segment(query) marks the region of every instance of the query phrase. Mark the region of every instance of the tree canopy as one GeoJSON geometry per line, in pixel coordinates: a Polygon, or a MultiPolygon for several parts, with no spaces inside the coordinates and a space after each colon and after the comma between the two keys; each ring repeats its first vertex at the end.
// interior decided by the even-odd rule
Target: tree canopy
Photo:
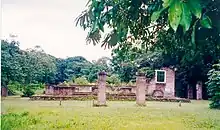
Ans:
{"type": "Polygon", "coordinates": [[[70,57],[65,59],[57,58],[48,54],[43,51],[43,49],[38,46],[32,49],[22,50],[19,47],[19,42],[13,41],[2,40],[1,53],[2,63],[1,61],[2,74],[1,76],[2,80],[1,85],[6,86],[12,83],[28,84],[35,83],[56,84],[61,83],[65,81],[71,81],[74,79],[81,79],[81,77],[85,77],[89,82],[96,82],[97,77],[97,73],[104,70],[110,74],[111,72],[110,59],[106,57],[102,57],[96,61],[92,62],[89,61],[85,58],[81,56],[70,57]]]}
{"type": "Polygon", "coordinates": [[[103,33],[107,33],[104,39],[102,42],[102,46],[112,47],[127,41],[128,40],[136,41],[138,40],[142,41],[140,43],[144,48],[148,48],[154,44],[158,36],[158,32],[162,30],[171,30],[175,33],[177,33],[181,36],[182,42],[186,42],[195,45],[198,40],[196,36],[201,30],[208,29],[212,32],[213,30],[219,37],[220,31],[220,2],[217,0],[106,0],[89,0],[87,4],[87,8],[76,20],[76,25],[83,27],[83,29],[88,31],[87,41],[90,42],[92,41],[94,45],[99,43],[103,33]],[[112,31],[106,32],[104,29],[108,28],[112,31]]]}
{"type": "Polygon", "coordinates": [[[220,1],[216,0],[106,0],[89,0],[84,11],[79,16],[76,20],[76,25],[81,27],[88,32],[86,40],[90,43],[91,42],[95,45],[101,42],[103,47],[113,47],[112,57],[113,55],[112,63],[114,72],[118,74],[120,78],[124,81],[132,80],[135,73],[139,70],[146,70],[149,66],[150,70],[164,66],[176,68],[176,74],[177,88],[180,92],[180,96],[185,96],[187,85],[194,86],[199,81],[206,82],[208,78],[207,74],[213,64],[215,64],[220,58],[220,1]],[[103,42],[101,40],[105,34],[103,42]]]}
{"type": "Polygon", "coordinates": [[[42,51],[39,51],[39,48],[25,50],[21,50],[19,47],[19,42],[14,41],[10,42],[6,41],[7,40],[2,40],[1,52],[2,64],[1,62],[2,74],[1,76],[2,80],[2,85],[6,86],[10,81],[19,82],[23,84],[36,83],[42,83],[40,82],[47,83],[54,83],[55,79],[54,80],[57,68],[56,65],[55,57],[49,55],[42,51]]]}

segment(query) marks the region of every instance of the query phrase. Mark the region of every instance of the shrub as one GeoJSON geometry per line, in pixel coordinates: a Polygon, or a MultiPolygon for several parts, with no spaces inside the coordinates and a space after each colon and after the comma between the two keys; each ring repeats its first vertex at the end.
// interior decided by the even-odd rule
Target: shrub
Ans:
{"type": "MultiPolygon", "coordinates": [[[[23,112],[21,113],[11,113],[5,114],[1,116],[1,128],[2,130],[6,130],[19,129],[19,128],[21,129],[27,126],[27,125],[32,126],[30,125],[34,125],[40,122],[40,118],[37,118],[33,116],[29,115],[29,112],[23,112]]],[[[30,127],[29,129],[31,129],[30,127]]]]}
{"type": "Polygon", "coordinates": [[[14,89],[14,85],[9,85],[7,86],[8,90],[8,95],[16,95],[17,93],[15,87],[14,89]]]}
{"type": "Polygon", "coordinates": [[[32,89],[35,90],[42,89],[46,86],[44,85],[46,84],[40,83],[36,84],[31,84],[27,85],[32,89]]]}
{"type": "Polygon", "coordinates": [[[11,95],[19,95],[20,93],[23,89],[23,87],[20,83],[16,82],[11,82],[11,80],[7,86],[8,88],[8,94],[11,95]]]}
{"type": "Polygon", "coordinates": [[[11,95],[22,95],[22,93],[25,93],[23,92],[28,90],[25,90],[26,88],[27,87],[32,89],[33,91],[43,89],[45,86],[46,85],[41,83],[37,84],[33,84],[23,85],[17,82],[9,82],[8,86],[7,84],[8,90],[8,94],[11,95]]]}
{"type": "Polygon", "coordinates": [[[210,104],[210,108],[215,108],[220,109],[220,63],[216,64],[213,65],[213,69],[211,69],[208,73],[209,79],[208,77],[208,82],[206,82],[208,90],[208,93],[211,98],[210,97],[211,102],[210,104]]]}
{"type": "Polygon", "coordinates": [[[138,70],[139,73],[145,73],[146,74],[146,78],[152,79],[154,76],[155,71],[151,68],[149,67],[144,67],[138,70]]]}
{"type": "Polygon", "coordinates": [[[74,82],[75,83],[79,85],[88,85],[89,83],[89,81],[85,78],[87,77],[78,77],[80,78],[76,78],[74,82]]]}
{"type": "Polygon", "coordinates": [[[122,83],[121,82],[118,76],[118,75],[111,75],[109,78],[108,76],[106,80],[107,84],[111,85],[115,85],[118,86],[122,83]]]}
{"type": "Polygon", "coordinates": [[[26,88],[24,89],[22,97],[30,97],[36,93],[34,91],[31,87],[30,89],[30,86],[26,86],[28,87],[24,87],[26,88]]]}
{"type": "Polygon", "coordinates": [[[129,86],[136,86],[136,82],[129,81],[127,84],[129,86]]]}
{"type": "Polygon", "coordinates": [[[64,80],[63,85],[68,86],[69,86],[69,84],[66,80],[65,82],[64,80]]]}

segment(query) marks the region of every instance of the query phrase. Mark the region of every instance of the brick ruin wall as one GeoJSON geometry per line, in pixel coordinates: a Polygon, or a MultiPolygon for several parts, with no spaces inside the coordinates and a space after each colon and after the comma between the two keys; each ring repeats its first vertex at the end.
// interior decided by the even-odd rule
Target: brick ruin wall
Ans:
{"type": "MultiPolygon", "coordinates": [[[[146,82],[146,87],[145,89],[146,95],[162,97],[174,97],[175,90],[175,72],[172,70],[168,68],[162,68],[162,70],[166,70],[166,83],[164,84],[159,84],[155,82],[155,77],[152,79],[147,83],[146,82]]],[[[80,92],[97,93],[98,87],[97,85],[72,85],[68,87],[64,86],[46,86],[45,94],[48,95],[72,95],[76,92],[80,92]]],[[[125,93],[127,94],[132,93],[136,94],[136,86],[131,86],[117,87],[106,86],[106,93],[115,94],[121,93],[125,93]]]]}
{"type": "Polygon", "coordinates": [[[175,72],[171,69],[167,68],[163,68],[161,69],[166,71],[166,83],[162,84],[160,83],[156,83],[155,78],[155,77],[150,80],[146,87],[146,92],[148,95],[157,96],[174,97],[175,95],[175,72]]]}

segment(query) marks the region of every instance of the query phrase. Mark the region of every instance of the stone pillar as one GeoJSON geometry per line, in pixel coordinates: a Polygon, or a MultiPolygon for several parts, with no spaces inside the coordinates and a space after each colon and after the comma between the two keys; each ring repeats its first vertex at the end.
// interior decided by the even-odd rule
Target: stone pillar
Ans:
{"type": "Polygon", "coordinates": [[[198,81],[196,85],[196,99],[198,100],[202,100],[202,82],[198,81]]]}
{"type": "Polygon", "coordinates": [[[137,84],[136,91],[136,104],[138,105],[145,106],[145,101],[146,87],[147,83],[146,82],[146,78],[144,73],[138,73],[136,80],[136,86],[137,84]]]}
{"type": "Polygon", "coordinates": [[[187,87],[187,93],[188,99],[193,99],[193,89],[192,86],[191,88],[189,84],[187,87]]]}
{"type": "Polygon", "coordinates": [[[98,75],[98,104],[97,105],[101,106],[105,106],[106,104],[106,75],[108,75],[104,72],[100,72],[98,75]]]}

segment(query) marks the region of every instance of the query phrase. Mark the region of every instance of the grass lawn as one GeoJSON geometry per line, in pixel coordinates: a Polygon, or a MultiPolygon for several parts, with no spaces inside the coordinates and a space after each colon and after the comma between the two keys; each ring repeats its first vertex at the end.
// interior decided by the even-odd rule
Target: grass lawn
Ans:
{"type": "Polygon", "coordinates": [[[59,101],[30,101],[26,98],[8,97],[2,100],[2,111],[8,114],[1,115],[1,130],[8,130],[12,129],[21,130],[52,130],[56,129],[67,130],[72,130],[76,129],[83,130],[152,130],[180,130],[184,129],[185,130],[196,129],[200,130],[205,129],[213,129],[220,130],[220,110],[212,110],[208,108],[209,101],[192,101],[192,103],[182,103],[182,107],[178,107],[178,103],[158,102],[146,102],[147,107],[139,107],[135,105],[135,102],[131,101],[112,101],[107,102],[108,107],[92,107],[92,101],[63,101],[61,106],[59,106],[59,101]]]}

